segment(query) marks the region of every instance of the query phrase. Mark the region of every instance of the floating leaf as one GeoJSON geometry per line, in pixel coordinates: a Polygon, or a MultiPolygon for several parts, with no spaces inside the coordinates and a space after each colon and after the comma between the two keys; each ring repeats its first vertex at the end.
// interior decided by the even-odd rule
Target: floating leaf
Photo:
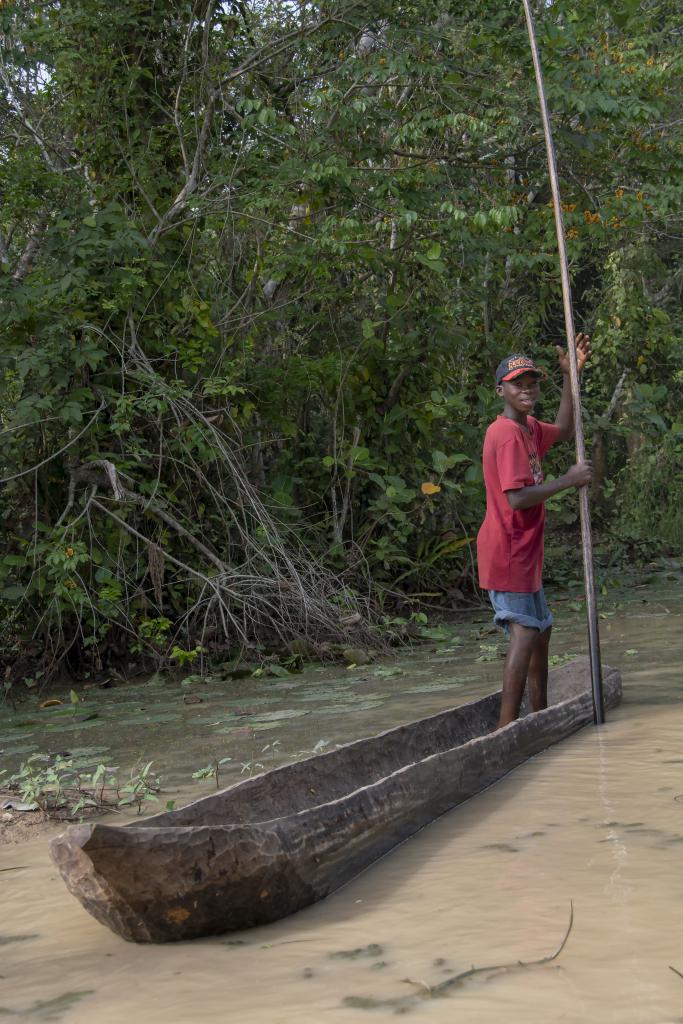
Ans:
{"type": "Polygon", "coordinates": [[[421,639],[428,639],[436,641],[446,641],[450,639],[449,630],[444,626],[435,626],[431,627],[421,627],[419,633],[421,639]]]}
{"type": "Polygon", "coordinates": [[[282,665],[275,663],[270,665],[269,666],[269,673],[274,676],[279,677],[287,677],[292,674],[282,665]]]}
{"type": "Polygon", "coordinates": [[[253,719],[254,722],[273,722],[292,718],[303,717],[311,712],[301,709],[286,709],[277,711],[267,712],[260,714],[253,719]]]}
{"type": "Polygon", "coordinates": [[[132,716],[118,723],[119,725],[124,726],[144,725],[153,724],[162,724],[180,721],[180,712],[162,712],[152,714],[142,713],[132,716]]]}
{"type": "Polygon", "coordinates": [[[15,1010],[0,1006],[0,1016],[7,1016],[11,1015],[22,1016],[34,1020],[50,1021],[59,1019],[65,1011],[69,1009],[77,1002],[85,996],[93,994],[94,989],[68,992],[49,1000],[37,1000],[30,1006],[23,1010],[15,1010]]]}
{"type": "Polygon", "coordinates": [[[24,934],[22,935],[14,935],[4,936],[0,935],[0,947],[11,943],[26,941],[35,939],[39,937],[37,934],[24,934]]]}
{"type": "Polygon", "coordinates": [[[383,947],[376,943],[372,943],[364,947],[360,947],[349,950],[341,950],[328,954],[330,959],[357,959],[364,956],[374,957],[381,956],[384,952],[383,947]]]}
{"type": "Polygon", "coordinates": [[[462,686],[463,682],[455,680],[454,681],[426,684],[421,686],[411,687],[404,690],[403,692],[417,694],[447,691],[462,686]]]}
{"type": "Polygon", "coordinates": [[[317,709],[316,714],[345,714],[368,710],[383,706],[384,701],[380,700],[367,700],[360,703],[343,706],[327,706],[317,709]]]}

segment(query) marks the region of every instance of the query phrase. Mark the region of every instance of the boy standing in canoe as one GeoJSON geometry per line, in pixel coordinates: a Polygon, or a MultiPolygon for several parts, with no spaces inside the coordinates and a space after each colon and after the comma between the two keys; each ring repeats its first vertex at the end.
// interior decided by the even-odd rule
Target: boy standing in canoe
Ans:
{"type": "MultiPolygon", "coordinates": [[[[573,437],[573,407],[567,353],[557,345],[559,364],[563,374],[562,398],[554,424],[541,422],[531,415],[539,396],[542,373],[526,355],[515,354],[502,359],[495,374],[496,392],[504,401],[503,411],[487,429],[483,452],[483,469],[487,500],[486,516],[477,537],[477,546],[480,586],[488,591],[494,610],[494,621],[509,633],[510,643],[504,666],[499,729],[517,718],[526,684],[531,712],[547,707],[548,650],[553,618],[546,603],[542,583],[544,523],[544,501],[562,490],[581,487],[591,483],[592,471],[590,462],[578,463],[552,482],[543,482],[542,459],[553,444],[573,437]]],[[[575,342],[579,372],[590,356],[589,336],[578,333],[575,342]]]]}

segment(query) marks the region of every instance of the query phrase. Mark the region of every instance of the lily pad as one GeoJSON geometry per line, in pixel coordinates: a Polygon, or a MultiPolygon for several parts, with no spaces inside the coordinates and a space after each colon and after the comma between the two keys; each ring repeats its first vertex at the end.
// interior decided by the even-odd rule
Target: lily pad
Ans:
{"type": "Polygon", "coordinates": [[[420,686],[407,688],[404,692],[417,694],[422,693],[428,693],[444,691],[455,689],[463,686],[465,684],[460,681],[446,681],[446,682],[426,684],[420,686]]]}
{"type": "Polygon", "coordinates": [[[152,713],[142,712],[129,718],[118,721],[117,724],[121,726],[159,724],[178,722],[181,716],[179,712],[168,711],[166,712],[152,713]]]}
{"type": "Polygon", "coordinates": [[[301,717],[310,714],[310,711],[299,709],[285,709],[283,710],[267,712],[255,716],[252,720],[255,723],[261,723],[272,722],[301,717]]]}
{"type": "Polygon", "coordinates": [[[451,641],[451,634],[447,627],[441,626],[435,626],[433,627],[422,627],[419,634],[421,638],[440,642],[451,641]]]}
{"type": "Polygon", "coordinates": [[[341,705],[332,705],[316,709],[316,714],[344,714],[355,713],[361,711],[369,710],[383,706],[384,701],[378,700],[367,700],[361,703],[341,705]]]}
{"type": "Polygon", "coordinates": [[[323,688],[308,689],[302,692],[298,699],[302,701],[315,701],[323,698],[328,699],[339,693],[344,694],[348,692],[352,689],[350,684],[346,683],[345,685],[336,685],[323,688]]]}
{"type": "Polygon", "coordinates": [[[384,953],[383,947],[376,943],[372,943],[364,947],[360,947],[349,950],[342,950],[328,954],[331,959],[358,959],[365,956],[375,957],[380,956],[384,953]]]}
{"type": "Polygon", "coordinates": [[[247,693],[241,697],[227,701],[221,699],[221,706],[224,708],[241,708],[246,705],[249,706],[266,705],[275,703],[279,703],[282,698],[270,696],[262,696],[248,690],[247,693]]]}
{"type": "Polygon", "coordinates": [[[0,1016],[21,1016],[32,1020],[47,1021],[59,1020],[65,1012],[86,995],[93,994],[94,990],[83,990],[79,991],[67,992],[50,1000],[37,1000],[30,1006],[22,1010],[11,1009],[6,1007],[0,1007],[0,1016]]]}
{"type": "Polygon", "coordinates": [[[45,727],[45,732],[52,734],[58,734],[76,732],[82,730],[100,727],[106,724],[99,717],[85,721],[65,722],[53,723],[45,727]]]}
{"type": "Polygon", "coordinates": [[[35,939],[39,937],[38,934],[26,934],[24,935],[10,935],[6,936],[0,935],[0,946],[2,946],[17,942],[21,942],[35,939]]]}
{"type": "Polygon", "coordinates": [[[208,726],[225,725],[244,721],[246,717],[245,713],[232,712],[226,713],[216,710],[213,714],[209,715],[203,714],[192,719],[193,725],[204,725],[208,726]]]}
{"type": "Polygon", "coordinates": [[[9,757],[16,755],[28,753],[32,753],[38,750],[38,744],[23,744],[18,746],[13,746],[9,745],[3,749],[4,756],[9,757]]]}
{"type": "Polygon", "coordinates": [[[89,746],[84,747],[73,747],[69,749],[69,755],[74,758],[97,757],[102,754],[108,752],[110,748],[107,746],[89,746]]]}

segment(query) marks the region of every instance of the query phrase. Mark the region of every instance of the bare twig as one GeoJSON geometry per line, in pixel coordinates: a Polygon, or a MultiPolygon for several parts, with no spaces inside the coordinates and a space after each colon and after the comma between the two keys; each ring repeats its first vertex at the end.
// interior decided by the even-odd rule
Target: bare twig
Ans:
{"type": "Polygon", "coordinates": [[[82,436],[86,433],[104,407],[105,403],[103,401],[85,426],[59,450],[53,453],[37,464],[25,470],[6,478],[0,479],[0,484],[7,483],[14,480],[34,472],[41,468],[65,452],[82,436]]]}
{"type": "Polygon", "coordinates": [[[415,987],[419,990],[408,996],[389,998],[385,1000],[354,997],[348,997],[345,1001],[345,1005],[367,1008],[391,1007],[398,1012],[404,1012],[423,999],[443,998],[449,994],[452,989],[461,985],[466,981],[479,974],[489,974],[544,965],[557,959],[567,943],[573,924],[573,904],[570,902],[570,915],[569,922],[562,941],[554,952],[536,960],[528,961],[518,961],[481,967],[473,967],[432,987],[425,981],[406,978],[402,981],[415,987]]]}
{"type": "Polygon", "coordinates": [[[538,966],[551,962],[558,958],[566,944],[573,926],[573,902],[570,902],[570,913],[568,925],[562,941],[554,952],[538,959],[530,961],[518,961],[481,967],[474,967],[446,980],[432,989],[432,996],[437,997],[466,980],[477,974],[538,966]]]}

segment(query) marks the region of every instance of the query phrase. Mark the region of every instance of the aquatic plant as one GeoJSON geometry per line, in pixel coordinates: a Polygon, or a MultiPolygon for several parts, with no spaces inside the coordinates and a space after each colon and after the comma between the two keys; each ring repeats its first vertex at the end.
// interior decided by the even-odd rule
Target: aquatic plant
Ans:
{"type": "Polygon", "coordinates": [[[58,755],[52,759],[49,754],[32,754],[22,765],[17,772],[9,777],[4,785],[9,792],[18,794],[22,802],[53,817],[63,820],[136,805],[139,814],[146,803],[159,801],[157,795],[161,787],[161,778],[152,771],[153,761],[132,769],[128,779],[121,778],[118,767],[100,764],[91,772],[74,760],[58,755]]]}

